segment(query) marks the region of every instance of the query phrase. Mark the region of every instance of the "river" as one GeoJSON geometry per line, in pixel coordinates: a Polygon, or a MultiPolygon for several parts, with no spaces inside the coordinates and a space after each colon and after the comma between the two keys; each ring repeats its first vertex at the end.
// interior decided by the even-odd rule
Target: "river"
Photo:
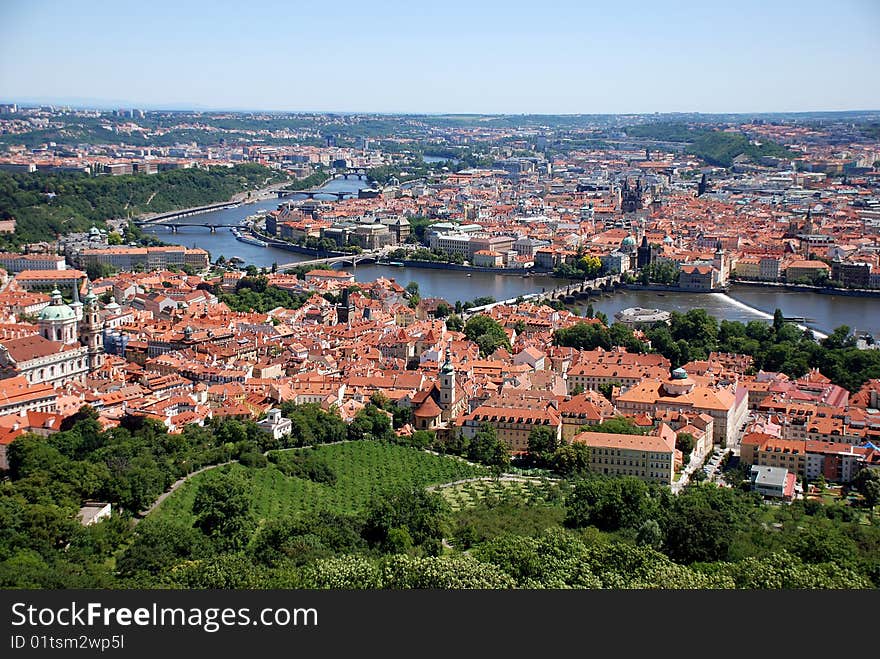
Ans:
{"type": "MultiPolygon", "coordinates": [[[[769,320],[777,307],[788,317],[805,317],[805,325],[821,333],[830,333],[835,327],[845,324],[862,332],[868,332],[880,337],[880,299],[826,295],[772,288],[733,286],[728,295],[717,293],[663,293],[626,290],[592,300],[594,311],[603,311],[611,320],[616,311],[635,306],[681,311],[700,306],[718,318],[746,322],[756,319],[769,320]]],[[[364,263],[352,270],[357,281],[371,281],[379,277],[393,278],[402,285],[416,281],[422,297],[441,297],[451,302],[472,300],[477,297],[488,296],[501,300],[556,287],[564,282],[545,275],[527,277],[480,272],[467,273],[460,271],[382,266],[364,263]]],[[[275,248],[262,248],[237,241],[228,229],[219,229],[213,235],[204,227],[185,228],[186,224],[216,223],[237,224],[248,215],[277,208],[280,199],[269,200],[180,219],[182,227],[176,235],[162,227],[144,228],[165,241],[208,250],[213,261],[221,255],[227,258],[235,256],[259,267],[310,259],[314,257],[275,248]]],[[[323,190],[355,193],[367,184],[361,180],[339,178],[326,183],[323,190]]],[[[574,306],[573,311],[583,315],[587,304],[574,306]]]]}

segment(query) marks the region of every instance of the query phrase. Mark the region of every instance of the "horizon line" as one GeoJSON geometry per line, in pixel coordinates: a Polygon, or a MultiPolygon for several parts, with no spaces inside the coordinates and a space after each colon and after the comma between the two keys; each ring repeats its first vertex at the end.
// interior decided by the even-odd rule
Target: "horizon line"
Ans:
{"type": "Polygon", "coordinates": [[[278,109],[189,105],[181,103],[157,104],[153,103],[141,104],[124,101],[96,100],[88,102],[53,99],[40,100],[31,98],[25,100],[3,99],[0,104],[14,104],[24,108],[38,107],[46,105],[62,105],[81,110],[104,110],[137,109],[152,112],[231,112],[235,113],[369,115],[430,116],[527,117],[541,116],[554,117],[602,116],[699,115],[713,116],[728,115],[776,115],[809,114],[880,113],[880,108],[780,110],[716,111],[686,110],[606,112],[534,112],[426,111],[310,109],[278,109]]]}

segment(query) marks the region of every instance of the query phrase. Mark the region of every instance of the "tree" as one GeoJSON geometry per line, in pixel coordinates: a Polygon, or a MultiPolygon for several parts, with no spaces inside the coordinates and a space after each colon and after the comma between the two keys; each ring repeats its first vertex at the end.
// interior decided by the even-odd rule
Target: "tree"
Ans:
{"type": "Polygon", "coordinates": [[[576,528],[594,526],[604,531],[614,531],[624,528],[638,528],[646,518],[650,510],[649,489],[647,484],[635,477],[626,476],[619,478],[592,478],[578,482],[567,497],[565,503],[566,512],[565,525],[576,528]]]}
{"type": "Polygon", "coordinates": [[[141,570],[155,575],[182,560],[191,560],[206,557],[213,552],[211,545],[206,536],[198,530],[187,525],[173,520],[161,520],[148,518],[138,525],[134,542],[125,551],[118,561],[117,567],[123,576],[132,576],[141,570]]]}
{"type": "Polygon", "coordinates": [[[196,518],[195,526],[211,539],[220,550],[233,551],[243,548],[249,539],[254,526],[249,485],[239,473],[230,471],[225,473],[214,470],[200,483],[193,502],[193,512],[196,518]]]}
{"type": "Polygon", "coordinates": [[[850,337],[850,327],[846,325],[842,325],[834,329],[834,330],[829,336],[822,341],[824,347],[831,350],[840,349],[853,346],[855,344],[854,337],[850,337]]]}
{"type": "Polygon", "coordinates": [[[688,461],[689,457],[695,446],[695,439],[692,434],[683,432],[678,434],[676,440],[676,448],[682,452],[683,459],[685,463],[688,461]]]}
{"type": "Polygon", "coordinates": [[[537,425],[532,428],[528,437],[528,451],[530,460],[535,466],[544,467],[548,466],[554,453],[559,445],[556,429],[549,426],[537,425]]]}
{"type": "Polygon", "coordinates": [[[464,323],[461,317],[457,314],[449,315],[446,321],[446,326],[448,330],[453,331],[462,331],[464,327],[464,323]]]}
{"type": "Polygon", "coordinates": [[[504,329],[498,322],[486,315],[476,315],[467,320],[464,326],[464,332],[467,338],[476,343],[480,347],[480,351],[483,356],[487,356],[500,347],[511,349],[510,341],[504,329]]]}
{"type": "Polygon", "coordinates": [[[659,550],[663,543],[663,533],[657,521],[653,519],[646,519],[639,528],[636,538],[636,543],[641,546],[648,546],[659,550]]]}
{"type": "Polygon", "coordinates": [[[506,446],[497,436],[496,429],[489,422],[483,422],[467,446],[467,456],[470,460],[501,469],[506,468],[510,462],[510,455],[506,446]]]}
{"type": "Polygon", "coordinates": [[[785,323],[784,317],[782,311],[777,307],[774,312],[773,319],[773,329],[774,333],[778,335],[785,323]]]}
{"type": "Polygon", "coordinates": [[[561,476],[565,478],[582,478],[587,476],[590,471],[590,450],[587,445],[579,443],[564,444],[556,449],[552,456],[551,463],[552,469],[561,476]]]}
{"type": "Polygon", "coordinates": [[[416,488],[409,490],[401,490],[376,499],[369,506],[363,532],[363,536],[368,543],[384,552],[394,552],[414,546],[429,555],[438,555],[442,549],[442,541],[448,526],[449,508],[444,499],[439,495],[416,488]]]}
{"type": "Polygon", "coordinates": [[[749,518],[750,508],[746,494],[733,489],[719,488],[709,485],[688,486],[673,501],[667,512],[665,531],[664,553],[677,562],[683,563],[721,561],[728,560],[730,547],[738,530],[749,518]]]}
{"type": "Polygon", "coordinates": [[[598,424],[582,426],[581,430],[585,431],[618,434],[646,434],[647,429],[637,426],[631,417],[617,416],[606,420],[598,424]]]}
{"type": "MultiPolygon", "coordinates": [[[[615,387],[620,387],[621,383],[617,381],[612,381],[597,385],[597,390],[608,400],[613,402],[613,391],[615,387]]],[[[580,389],[583,391],[583,388],[580,389]]]]}
{"type": "Polygon", "coordinates": [[[387,413],[372,403],[368,403],[365,407],[358,411],[348,429],[348,438],[354,440],[370,439],[375,440],[390,440],[393,435],[393,427],[392,420],[387,413]]]}
{"type": "Polygon", "coordinates": [[[865,468],[859,471],[852,484],[859,493],[864,497],[865,501],[872,513],[874,508],[880,499],[880,473],[872,469],[865,468]]]}

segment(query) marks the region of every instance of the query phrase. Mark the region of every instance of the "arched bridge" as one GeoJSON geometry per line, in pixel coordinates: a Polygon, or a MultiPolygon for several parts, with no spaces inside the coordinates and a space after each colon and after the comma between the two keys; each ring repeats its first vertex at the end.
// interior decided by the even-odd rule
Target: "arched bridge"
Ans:
{"type": "Polygon", "coordinates": [[[313,266],[321,264],[331,265],[334,264],[351,265],[355,266],[359,263],[364,262],[376,262],[384,252],[383,250],[376,250],[372,251],[366,251],[356,254],[337,255],[316,259],[277,265],[277,271],[281,272],[303,266],[313,266]]]}
{"type": "Polygon", "coordinates": [[[312,200],[317,195],[326,195],[335,196],[337,200],[341,200],[346,197],[356,197],[357,193],[349,191],[331,191],[318,189],[306,190],[290,190],[280,189],[275,191],[279,199],[290,196],[299,195],[303,195],[312,200]]]}
{"type": "Polygon", "coordinates": [[[340,178],[347,179],[351,178],[367,180],[368,179],[367,168],[363,167],[356,168],[352,167],[344,170],[338,170],[333,174],[333,178],[340,178]]]}
{"type": "Polygon", "coordinates": [[[519,300],[537,304],[553,300],[561,301],[568,304],[573,303],[579,299],[584,299],[593,294],[611,291],[621,283],[621,274],[614,274],[574,283],[538,293],[529,294],[477,307],[472,307],[463,314],[467,316],[486,311],[497,305],[509,305],[514,304],[519,300]]]}

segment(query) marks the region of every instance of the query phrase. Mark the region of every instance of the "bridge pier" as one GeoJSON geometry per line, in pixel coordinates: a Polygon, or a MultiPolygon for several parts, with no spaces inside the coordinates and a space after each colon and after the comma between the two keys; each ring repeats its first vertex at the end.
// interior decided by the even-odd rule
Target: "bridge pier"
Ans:
{"type": "Polygon", "coordinates": [[[211,234],[215,234],[216,232],[216,226],[210,225],[209,224],[209,229],[211,234]]]}

